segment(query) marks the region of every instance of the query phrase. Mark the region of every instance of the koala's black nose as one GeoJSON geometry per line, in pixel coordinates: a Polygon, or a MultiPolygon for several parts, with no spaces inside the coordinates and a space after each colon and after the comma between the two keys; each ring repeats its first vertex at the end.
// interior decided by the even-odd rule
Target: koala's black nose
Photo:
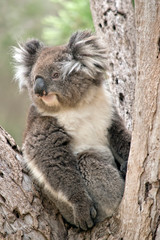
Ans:
{"type": "Polygon", "coordinates": [[[40,96],[47,95],[47,87],[45,82],[43,78],[39,77],[38,77],[35,82],[34,91],[34,93],[40,96]]]}

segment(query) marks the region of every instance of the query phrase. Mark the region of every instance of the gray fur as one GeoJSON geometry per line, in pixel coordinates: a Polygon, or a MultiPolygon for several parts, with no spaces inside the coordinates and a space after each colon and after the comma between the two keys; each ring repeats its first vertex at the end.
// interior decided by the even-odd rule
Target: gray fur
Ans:
{"type": "Polygon", "coordinates": [[[33,104],[28,115],[28,121],[24,139],[23,150],[24,158],[33,175],[46,190],[50,198],[54,201],[64,218],[70,223],[84,230],[93,226],[94,223],[102,221],[106,218],[111,216],[117,208],[122,198],[124,189],[124,181],[114,159],[118,156],[119,166],[126,162],[129,154],[130,136],[125,127],[122,120],[117,113],[112,103],[112,99],[109,92],[104,93],[103,83],[105,78],[105,72],[106,68],[104,47],[99,39],[87,31],[74,33],[67,45],[56,47],[46,47],[41,43],[36,40],[32,40],[22,45],[18,48],[14,48],[14,58],[16,62],[16,77],[21,86],[27,87],[33,104]],[[44,95],[35,94],[34,90],[36,84],[44,81],[45,88],[44,95]],[[82,141],[77,135],[78,131],[86,136],[82,141]],[[92,134],[95,128],[96,137],[93,139],[92,134]],[[80,142],[77,149],[76,141],[80,142]],[[100,115],[96,116],[95,111],[100,115]],[[41,80],[35,81],[40,78],[41,80]]]}
{"type": "Polygon", "coordinates": [[[71,59],[64,64],[63,68],[64,77],[74,71],[78,71],[85,72],[91,77],[93,78],[97,77],[97,73],[101,73],[106,70],[106,52],[105,48],[98,38],[94,35],[93,34],[92,36],[90,32],[84,31],[86,32],[76,32],[71,38],[69,42],[68,46],[71,50],[71,59]]]}

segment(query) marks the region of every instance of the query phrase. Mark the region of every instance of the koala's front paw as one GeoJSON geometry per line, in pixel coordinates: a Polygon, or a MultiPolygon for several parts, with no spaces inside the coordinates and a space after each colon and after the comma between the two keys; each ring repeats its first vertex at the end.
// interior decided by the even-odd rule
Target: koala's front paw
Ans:
{"type": "Polygon", "coordinates": [[[84,201],[82,199],[74,208],[74,221],[75,225],[85,231],[89,228],[93,227],[94,223],[94,219],[96,218],[97,212],[91,200],[82,202],[84,201]]]}

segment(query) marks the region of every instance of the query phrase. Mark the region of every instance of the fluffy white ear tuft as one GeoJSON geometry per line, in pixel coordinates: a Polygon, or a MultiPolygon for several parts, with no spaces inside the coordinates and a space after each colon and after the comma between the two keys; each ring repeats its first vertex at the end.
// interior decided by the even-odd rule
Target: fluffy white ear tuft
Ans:
{"type": "Polygon", "coordinates": [[[92,78],[95,78],[99,73],[103,73],[107,70],[106,63],[106,49],[104,45],[100,39],[96,36],[87,31],[83,31],[81,32],[79,31],[72,35],[72,36],[69,41],[68,46],[71,57],[70,61],[66,62],[64,65],[64,74],[67,75],[74,71],[79,71],[79,70],[83,71],[92,78]]]}
{"type": "Polygon", "coordinates": [[[24,56],[26,55],[26,51],[24,47],[20,44],[18,44],[18,47],[13,47],[13,56],[15,72],[15,76],[14,77],[17,82],[18,80],[19,86],[20,91],[25,88],[27,87],[27,80],[25,76],[27,71],[27,67],[25,65],[24,56]]]}
{"type": "Polygon", "coordinates": [[[15,70],[15,81],[16,79],[19,83],[19,89],[21,90],[27,87],[28,78],[31,71],[32,67],[35,62],[38,51],[43,47],[43,44],[41,43],[37,40],[31,40],[24,44],[18,44],[18,47],[13,47],[13,54],[12,54],[14,62],[15,70]]]}

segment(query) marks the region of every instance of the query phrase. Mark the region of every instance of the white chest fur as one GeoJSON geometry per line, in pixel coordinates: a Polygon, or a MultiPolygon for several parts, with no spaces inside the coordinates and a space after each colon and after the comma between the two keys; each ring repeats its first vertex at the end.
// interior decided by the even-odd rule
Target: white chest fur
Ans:
{"type": "Polygon", "coordinates": [[[106,92],[103,86],[101,88],[97,89],[95,94],[95,89],[93,94],[92,99],[86,98],[80,106],[74,109],[67,110],[56,114],[54,114],[61,126],[63,126],[66,130],[72,137],[72,146],[74,154],[87,150],[91,148],[100,151],[105,151],[107,142],[107,128],[111,125],[112,109],[112,103],[110,93],[106,92]]]}

